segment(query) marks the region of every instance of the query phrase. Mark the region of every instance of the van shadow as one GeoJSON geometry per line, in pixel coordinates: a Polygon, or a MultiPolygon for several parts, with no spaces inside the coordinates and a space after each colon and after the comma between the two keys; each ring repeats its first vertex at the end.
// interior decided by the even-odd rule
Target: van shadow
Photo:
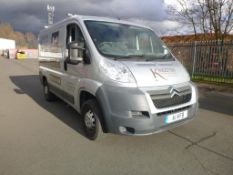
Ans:
{"type": "Polygon", "coordinates": [[[38,75],[24,75],[20,76],[10,76],[11,81],[19,88],[13,90],[18,94],[26,94],[30,96],[34,101],[49,112],[55,117],[60,120],[68,126],[79,133],[80,134],[85,137],[85,136],[82,125],[81,116],[71,107],[67,104],[61,100],[59,100],[52,102],[48,102],[44,99],[42,86],[40,82],[39,77],[38,75]]]}

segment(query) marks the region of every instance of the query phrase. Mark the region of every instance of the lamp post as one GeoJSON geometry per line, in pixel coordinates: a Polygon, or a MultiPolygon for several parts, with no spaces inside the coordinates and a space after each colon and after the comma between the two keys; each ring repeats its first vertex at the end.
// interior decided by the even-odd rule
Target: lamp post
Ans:
{"type": "Polygon", "coordinates": [[[48,25],[52,25],[53,24],[53,20],[54,16],[55,8],[54,6],[48,4],[47,6],[48,18],[48,25]]]}

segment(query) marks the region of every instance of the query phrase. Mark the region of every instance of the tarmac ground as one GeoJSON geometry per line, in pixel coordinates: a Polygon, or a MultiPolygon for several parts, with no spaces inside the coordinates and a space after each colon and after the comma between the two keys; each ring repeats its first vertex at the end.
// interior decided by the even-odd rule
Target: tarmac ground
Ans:
{"type": "Polygon", "coordinates": [[[168,131],[148,136],[138,137],[121,136],[110,134],[98,142],[89,141],[84,135],[80,122],[80,115],[65,103],[60,100],[50,103],[45,101],[42,92],[42,87],[39,81],[38,72],[38,64],[36,59],[20,60],[11,60],[0,58],[0,151],[0,175],[62,175],[66,174],[73,175],[88,175],[92,174],[99,175],[121,174],[174,175],[233,175],[233,96],[229,93],[222,93],[200,89],[200,107],[195,119],[189,123],[168,131]]]}

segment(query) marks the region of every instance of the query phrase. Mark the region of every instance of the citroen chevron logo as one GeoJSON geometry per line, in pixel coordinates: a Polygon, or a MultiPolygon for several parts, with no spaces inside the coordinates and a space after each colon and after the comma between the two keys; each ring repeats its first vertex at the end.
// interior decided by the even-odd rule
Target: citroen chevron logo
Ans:
{"type": "Polygon", "coordinates": [[[176,95],[180,96],[180,95],[179,91],[178,91],[172,87],[170,91],[171,97],[172,98],[176,95]]]}

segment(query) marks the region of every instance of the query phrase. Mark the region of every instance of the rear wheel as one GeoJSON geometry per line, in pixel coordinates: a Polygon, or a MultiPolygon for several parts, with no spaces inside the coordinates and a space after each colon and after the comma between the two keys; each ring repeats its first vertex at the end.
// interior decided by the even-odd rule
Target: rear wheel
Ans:
{"type": "Polygon", "coordinates": [[[86,135],[90,140],[98,140],[103,137],[104,134],[102,128],[100,119],[101,115],[101,111],[97,102],[95,99],[93,99],[86,101],[82,106],[81,112],[82,114],[83,124],[86,135]]]}
{"type": "Polygon", "coordinates": [[[46,100],[47,101],[52,102],[50,101],[55,101],[57,98],[50,90],[49,86],[46,80],[44,80],[43,86],[43,90],[44,96],[46,100]]]}

